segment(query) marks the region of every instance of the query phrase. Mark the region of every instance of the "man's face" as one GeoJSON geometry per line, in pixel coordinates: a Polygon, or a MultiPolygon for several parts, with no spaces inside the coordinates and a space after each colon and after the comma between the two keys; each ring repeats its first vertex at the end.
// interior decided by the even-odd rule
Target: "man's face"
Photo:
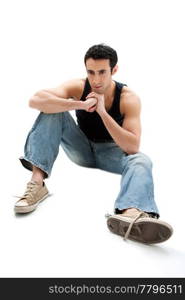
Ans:
{"type": "Polygon", "coordinates": [[[109,59],[94,59],[90,58],[86,60],[86,68],[89,82],[93,92],[100,93],[98,94],[103,94],[105,91],[110,85],[112,81],[112,77],[111,70],[110,66],[109,59]]]}

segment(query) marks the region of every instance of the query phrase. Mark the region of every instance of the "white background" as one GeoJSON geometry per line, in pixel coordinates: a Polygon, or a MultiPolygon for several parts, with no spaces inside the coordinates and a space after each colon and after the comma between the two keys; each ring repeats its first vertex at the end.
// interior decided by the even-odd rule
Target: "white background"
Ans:
{"type": "Polygon", "coordinates": [[[184,89],[185,61],[184,30],[185,26],[183,0],[149,0],[100,0],[77,0],[56,0],[18,1],[3,0],[0,5],[0,19],[1,41],[0,49],[1,115],[0,119],[1,139],[0,155],[1,177],[0,227],[0,277],[9,277],[185,277],[185,252],[184,229],[185,209],[184,170],[185,164],[184,127],[185,94],[184,89]],[[15,201],[14,194],[22,195],[31,174],[21,166],[17,157],[22,156],[25,138],[39,112],[28,107],[28,100],[38,89],[54,87],[66,80],[74,78],[85,78],[86,74],[83,59],[86,50],[95,43],[106,43],[116,49],[119,57],[119,70],[114,79],[128,84],[139,96],[142,102],[142,126],[143,130],[141,150],[152,158],[154,165],[155,197],[161,213],[161,219],[170,223],[174,229],[174,234],[171,239],[161,245],[147,246],[129,241],[125,242],[121,237],[111,234],[106,227],[105,213],[112,212],[115,199],[119,190],[120,176],[97,170],[83,168],[71,163],[61,150],[53,169],[51,178],[46,182],[50,191],[53,195],[43,202],[34,213],[25,216],[15,217],[13,210],[15,201]]]}

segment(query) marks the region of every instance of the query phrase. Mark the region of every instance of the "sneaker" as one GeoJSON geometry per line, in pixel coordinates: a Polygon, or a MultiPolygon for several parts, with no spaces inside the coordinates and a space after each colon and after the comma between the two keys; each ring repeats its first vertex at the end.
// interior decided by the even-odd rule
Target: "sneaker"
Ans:
{"type": "Polygon", "coordinates": [[[16,203],[14,209],[16,213],[27,213],[32,211],[36,209],[39,203],[46,198],[49,194],[48,190],[47,189],[45,184],[44,182],[42,186],[36,182],[32,181],[31,181],[27,183],[27,188],[24,194],[16,203]]]}
{"type": "Polygon", "coordinates": [[[134,216],[130,216],[127,214],[120,214],[108,216],[107,223],[109,230],[114,233],[124,237],[125,240],[128,239],[143,243],[150,244],[160,243],[165,241],[170,238],[173,232],[172,228],[169,224],[158,219],[152,217],[148,214],[141,211],[134,216]]]}

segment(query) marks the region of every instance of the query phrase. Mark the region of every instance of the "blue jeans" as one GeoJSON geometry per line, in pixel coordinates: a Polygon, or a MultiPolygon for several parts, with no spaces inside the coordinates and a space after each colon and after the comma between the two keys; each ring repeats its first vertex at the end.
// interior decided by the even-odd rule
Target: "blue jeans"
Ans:
{"type": "Polygon", "coordinates": [[[69,112],[61,112],[63,113],[50,114],[40,113],[27,137],[24,150],[25,156],[20,158],[20,159],[24,167],[32,171],[32,165],[36,166],[45,172],[45,177],[51,176],[50,175],[53,165],[59,151],[60,144],[68,157],[75,163],[81,166],[100,169],[106,171],[118,174],[121,174],[121,187],[114,206],[115,213],[119,213],[121,210],[133,207],[149,213],[152,213],[158,217],[159,213],[154,198],[154,190],[152,174],[152,163],[148,156],[140,152],[136,154],[129,155],[122,150],[114,141],[106,142],[93,142],[89,140],[76,123],[69,112]]]}

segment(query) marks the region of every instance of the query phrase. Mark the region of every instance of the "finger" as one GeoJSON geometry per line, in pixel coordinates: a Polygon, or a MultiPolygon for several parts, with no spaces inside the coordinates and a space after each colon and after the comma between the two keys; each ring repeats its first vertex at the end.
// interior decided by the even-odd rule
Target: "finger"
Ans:
{"type": "Polygon", "coordinates": [[[87,112],[92,112],[96,110],[96,105],[95,105],[87,110],[89,111],[87,112]]]}
{"type": "Polygon", "coordinates": [[[91,100],[89,99],[94,100],[97,98],[90,96],[86,97],[86,101],[88,99],[91,100]]]}
{"type": "Polygon", "coordinates": [[[95,98],[89,97],[91,98],[86,99],[86,101],[88,101],[93,104],[97,103],[97,99],[95,98]]]}
{"type": "Polygon", "coordinates": [[[92,98],[96,98],[92,95],[89,95],[85,98],[87,99],[92,98]]]}
{"type": "Polygon", "coordinates": [[[94,96],[95,98],[95,94],[96,93],[92,92],[88,94],[86,98],[89,97],[87,98],[94,96]]]}
{"type": "Polygon", "coordinates": [[[88,112],[92,113],[93,112],[97,109],[90,109],[88,112]]]}

